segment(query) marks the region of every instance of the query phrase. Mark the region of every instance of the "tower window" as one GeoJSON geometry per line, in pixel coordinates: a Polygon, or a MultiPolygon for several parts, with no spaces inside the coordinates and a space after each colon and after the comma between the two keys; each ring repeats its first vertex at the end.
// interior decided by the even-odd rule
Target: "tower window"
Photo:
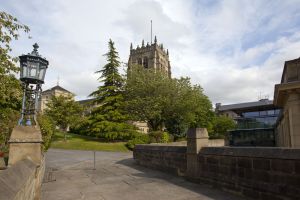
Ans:
{"type": "Polygon", "coordinates": [[[140,57],[138,60],[138,65],[142,65],[142,59],[140,57]]]}
{"type": "Polygon", "coordinates": [[[149,58],[145,57],[143,59],[143,66],[144,68],[148,68],[148,59],[149,58]]]}

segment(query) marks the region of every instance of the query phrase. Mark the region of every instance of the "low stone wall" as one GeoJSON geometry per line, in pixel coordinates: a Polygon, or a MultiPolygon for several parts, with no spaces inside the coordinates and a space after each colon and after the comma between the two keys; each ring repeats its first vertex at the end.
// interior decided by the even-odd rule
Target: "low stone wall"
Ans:
{"type": "Polygon", "coordinates": [[[300,199],[300,149],[270,148],[256,148],[212,147],[203,147],[198,155],[199,169],[197,179],[202,182],[209,183],[226,190],[257,199],[270,199],[274,200],[281,199],[300,199]]]}
{"type": "Polygon", "coordinates": [[[0,171],[0,200],[27,200],[40,199],[40,188],[45,168],[45,161],[43,157],[40,166],[36,165],[32,160],[26,159],[19,161],[10,167],[5,170],[0,171]]]}
{"type": "Polygon", "coordinates": [[[151,168],[173,173],[184,176],[188,179],[196,182],[207,183],[221,189],[244,196],[264,200],[275,200],[300,199],[300,149],[296,149],[269,147],[202,147],[196,155],[195,160],[189,158],[189,154],[187,154],[187,147],[183,146],[142,145],[137,145],[133,152],[134,158],[138,164],[151,168]],[[187,168],[188,165],[192,168],[187,168]]]}
{"type": "Polygon", "coordinates": [[[164,171],[170,173],[176,174],[181,176],[185,174],[187,167],[186,153],[187,147],[185,146],[173,146],[151,145],[136,145],[133,154],[134,158],[138,164],[147,167],[164,171]]]}

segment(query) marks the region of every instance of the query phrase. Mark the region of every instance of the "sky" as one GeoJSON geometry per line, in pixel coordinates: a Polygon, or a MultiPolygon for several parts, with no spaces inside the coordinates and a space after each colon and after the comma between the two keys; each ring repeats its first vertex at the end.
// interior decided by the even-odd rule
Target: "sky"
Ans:
{"type": "MultiPolygon", "coordinates": [[[[21,34],[20,39],[12,43],[13,55],[18,56],[32,51],[32,44],[38,42],[40,54],[48,59],[50,63],[43,87],[43,91],[56,85],[59,79],[59,85],[76,94],[76,100],[84,99],[101,84],[97,79],[100,75],[94,73],[102,68],[106,62],[104,55],[108,49],[108,42],[110,38],[114,41],[122,62],[128,62],[131,42],[134,47],[141,45],[142,39],[150,43],[150,20],[153,20],[153,35],[157,35],[158,43],[162,43],[169,51],[171,65],[172,77],[190,77],[193,84],[200,84],[213,104],[218,103],[227,104],[254,101],[263,98],[273,99],[274,85],[280,83],[284,62],[288,60],[300,58],[300,0],[155,0],[54,0],[0,0],[0,10],[7,12],[18,18],[20,22],[29,26],[31,30],[29,34],[21,34]]],[[[119,69],[125,71],[125,65],[119,69]]]]}

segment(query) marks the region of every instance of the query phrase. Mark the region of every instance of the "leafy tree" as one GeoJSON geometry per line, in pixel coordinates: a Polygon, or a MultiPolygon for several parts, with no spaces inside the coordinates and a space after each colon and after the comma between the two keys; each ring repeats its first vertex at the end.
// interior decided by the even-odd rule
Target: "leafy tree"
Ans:
{"type": "Polygon", "coordinates": [[[222,116],[216,116],[214,120],[213,121],[213,130],[210,135],[210,138],[224,138],[224,137],[228,130],[231,130],[235,128],[236,127],[236,123],[230,118],[226,116],[220,115],[222,116]]]}
{"type": "Polygon", "coordinates": [[[97,90],[89,95],[95,97],[95,101],[99,106],[93,109],[91,115],[89,119],[89,134],[109,140],[114,140],[119,139],[124,140],[131,139],[136,132],[133,126],[127,123],[126,124],[127,116],[124,112],[123,107],[124,98],[123,93],[124,80],[119,73],[118,68],[120,67],[120,63],[118,53],[115,48],[112,40],[109,40],[108,46],[109,50],[105,55],[107,59],[107,64],[100,70],[95,72],[101,74],[98,80],[104,84],[99,86],[97,90]]]}
{"type": "Polygon", "coordinates": [[[25,25],[21,24],[16,18],[9,14],[4,12],[0,12],[0,150],[7,151],[7,142],[10,136],[11,130],[15,125],[19,116],[19,111],[21,107],[22,90],[21,89],[20,83],[14,75],[19,69],[16,64],[17,59],[12,57],[10,54],[11,50],[10,44],[12,40],[17,40],[19,36],[19,30],[29,32],[29,28],[25,25]]]}
{"type": "Polygon", "coordinates": [[[82,114],[83,109],[79,103],[74,101],[71,96],[65,96],[59,95],[61,96],[53,96],[47,105],[47,107],[45,110],[45,114],[51,118],[54,122],[56,126],[60,127],[64,132],[66,132],[69,126],[73,125],[79,122],[82,114]]]}
{"type": "Polygon", "coordinates": [[[151,69],[145,70],[139,66],[132,66],[128,73],[128,77],[126,85],[126,90],[125,94],[126,98],[126,110],[130,115],[132,120],[136,120],[147,121],[150,129],[150,131],[155,131],[162,130],[164,123],[164,110],[170,101],[170,91],[173,89],[172,80],[163,74],[158,72],[156,73],[151,69]]]}
{"type": "Polygon", "coordinates": [[[171,79],[159,72],[154,72],[153,70],[145,69],[139,66],[133,66],[128,73],[128,77],[126,87],[126,108],[133,120],[142,120],[147,121],[151,131],[162,130],[164,127],[176,138],[184,136],[189,127],[211,127],[211,120],[213,116],[211,101],[209,101],[208,97],[203,94],[203,90],[200,86],[191,84],[189,78],[171,79]]]}
{"type": "Polygon", "coordinates": [[[170,103],[166,104],[165,119],[165,125],[168,131],[174,135],[176,139],[185,136],[185,135],[189,127],[206,127],[210,131],[212,126],[211,122],[214,114],[212,110],[212,105],[210,101],[207,96],[203,94],[203,89],[198,85],[192,85],[189,78],[181,78],[179,79],[173,79],[173,83],[174,85],[170,92],[170,103]]]}

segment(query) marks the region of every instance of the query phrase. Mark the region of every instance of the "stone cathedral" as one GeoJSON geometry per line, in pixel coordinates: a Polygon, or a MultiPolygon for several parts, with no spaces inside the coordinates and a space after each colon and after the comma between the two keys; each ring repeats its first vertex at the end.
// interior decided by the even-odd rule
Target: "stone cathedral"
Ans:
{"type": "Polygon", "coordinates": [[[134,50],[131,43],[130,50],[130,54],[128,64],[130,70],[130,66],[139,65],[143,66],[145,68],[149,69],[153,69],[156,71],[160,71],[164,73],[169,77],[171,78],[171,68],[169,58],[169,54],[168,49],[164,49],[163,44],[158,45],[156,36],[155,36],[153,45],[148,43],[145,45],[143,39],[142,44],[140,48],[139,45],[134,50]]]}

